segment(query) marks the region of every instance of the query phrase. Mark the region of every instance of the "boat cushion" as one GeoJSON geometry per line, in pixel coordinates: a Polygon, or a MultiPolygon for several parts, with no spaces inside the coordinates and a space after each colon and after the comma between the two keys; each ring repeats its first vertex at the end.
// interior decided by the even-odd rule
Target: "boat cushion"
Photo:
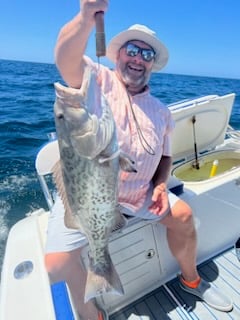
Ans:
{"type": "Polygon", "coordinates": [[[71,305],[68,293],[67,287],[65,282],[58,282],[51,285],[51,289],[53,302],[56,316],[56,320],[74,320],[74,316],[71,305]]]}

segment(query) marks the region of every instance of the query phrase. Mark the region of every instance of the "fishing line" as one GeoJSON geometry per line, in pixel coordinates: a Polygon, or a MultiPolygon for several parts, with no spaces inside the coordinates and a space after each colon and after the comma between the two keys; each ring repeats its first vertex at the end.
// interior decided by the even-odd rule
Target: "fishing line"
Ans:
{"type": "Polygon", "coordinates": [[[127,90],[127,94],[129,102],[130,107],[132,114],[136,127],[139,139],[141,144],[143,148],[147,153],[151,155],[155,155],[155,151],[154,150],[148,142],[144,136],[141,129],[136,117],[131,100],[131,99],[127,90]]]}

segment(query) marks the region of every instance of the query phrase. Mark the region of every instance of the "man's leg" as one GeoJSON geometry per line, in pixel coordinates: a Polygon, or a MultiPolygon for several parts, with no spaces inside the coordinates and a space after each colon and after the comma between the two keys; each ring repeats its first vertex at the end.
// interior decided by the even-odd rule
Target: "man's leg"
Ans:
{"type": "Polygon", "coordinates": [[[184,201],[178,200],[173,206],[168,215],[164,217],[161,221],[167,228],[167,236],[169,247],[174,257],[175,257],[179,264],[182,274],[180,278],[180,285],[182,289],[200,298],[212,307],[222,311],[230,312],[233,306],[231,300],[215,287],[199,277],[196,266],[196,249],[197,247],[196,232],[192,215],[192,210],[184,201]]]}
{"type": "Polygon", "coordinates": [[[97,320],[98,318],[96,307],[93,302],[84,303],[84,296],[87,273],[82,264],[80,257],[81,253],[81,249],[86,243],[86,239],[78,230],[65,228],[64,219],[64,208],[61,200],[58,196],[50,214],[48,223],[47,240],[45,251],[45,265],[51,281],[53,283],[61,281],[66,281],[72,297],[75,306],[80,316],[80,320],[97,320]]]}
{"type": "Polygon", "coordinates": [[[67,252],[47,253],[45,256],[45,264],[50,277],[52,283],[60,281],[66,281],[72,296],[74,304],[75,305],[80,316],[80,320],[94,320],[101,319],[98,316],[98,312],[95,305],[90,301],[85,304],[84,302],[84,298],[86,279],[87,273],[82,265],[80,258],[81,248],[67,252]]]}
{"type": "Polygon", "coordinates": [[[196,259],[197,241],[196,232],[193,219],[191,208],[182,200],[178,200],[174,205],[171,210],[169,214],[160,221],[167,227],[167,238],[170,250],[178,262],[180,266],[184,279],[188,281],[195,281],[198,277],[198,273],[196,267],[196,259]]]}

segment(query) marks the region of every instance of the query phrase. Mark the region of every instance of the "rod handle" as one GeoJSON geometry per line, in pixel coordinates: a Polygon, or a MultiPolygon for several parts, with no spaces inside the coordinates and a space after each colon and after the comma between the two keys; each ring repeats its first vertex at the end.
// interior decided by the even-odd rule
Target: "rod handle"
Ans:
{"type": "Polygon", "coordinates": [[[96,28],[96,56],[98,57],[105,56],[106,54],[106,43],[105,39],[104,20],[104,12],[102,11],[100,11],[95,14],[96,28]]]}

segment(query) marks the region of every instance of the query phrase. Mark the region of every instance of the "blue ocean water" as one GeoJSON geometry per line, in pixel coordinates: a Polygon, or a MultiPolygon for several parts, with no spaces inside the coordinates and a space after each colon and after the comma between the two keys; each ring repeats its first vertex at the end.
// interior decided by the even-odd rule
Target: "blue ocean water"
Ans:
{"type": "MultiPolygon", "coordinates": [[[[47,208],[35,171],[34,164],[36,155],[39,149],[48,139],[47,134],[54,131],[53,109],[54,97],[53,82],[62,80],[55,66],[51,64],[47,64],[0,60],[0,176],[0,267],[1,265],[7,236],[11,226],[31,212],[42,207],[47,208]]],[[[194,98],[204,95],[215,94],[221,95],[235,92],[237,96],[232,112],[230,124],[236,129],[240,129],[240,80],[168,74],[161,73],[152,75],[150,82],[151,90],[153,94],[167,104],[180,100],[194,98]]]]}

